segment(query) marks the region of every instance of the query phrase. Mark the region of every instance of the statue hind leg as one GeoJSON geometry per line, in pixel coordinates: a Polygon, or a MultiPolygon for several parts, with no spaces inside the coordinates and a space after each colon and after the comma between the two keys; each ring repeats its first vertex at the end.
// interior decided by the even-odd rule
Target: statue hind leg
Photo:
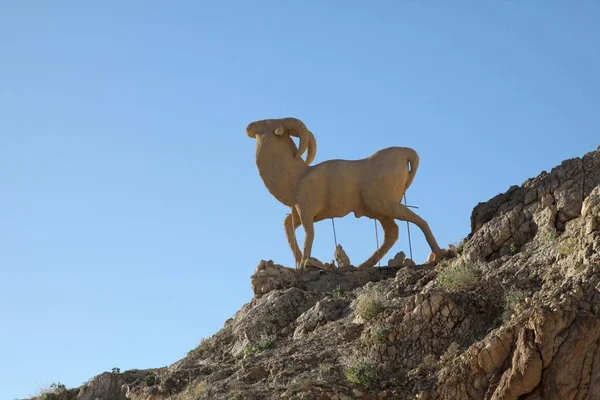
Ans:
{"type": "Polygon", "coordinates": [[[407,207],[399,203],[394,203],[392,213],[393,218],[405,221],[411,222],[418,226],[425,236],[426,240],[430,247],[432,252],[438,257],[443,258],[447,253],[440,248],[437,242],[426,221],[419,216],[413,212],[407,207]]]}
{"type": "Polygon", "coordinates": [[[398,239],[399,234],[399,230],[397,225],[393,218],[383,218],[378,220],[381,224],[384,231],[384,241],[380,248],[370,257],[364,262],[358,266],[358,268],[373,267],[384,257],[387,252],[391,249],[398,239]]]}

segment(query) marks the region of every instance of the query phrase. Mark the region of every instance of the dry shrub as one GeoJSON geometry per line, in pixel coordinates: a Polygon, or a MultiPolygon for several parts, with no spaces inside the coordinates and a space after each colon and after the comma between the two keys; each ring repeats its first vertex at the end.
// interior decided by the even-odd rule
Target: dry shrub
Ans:
{"type": "Polygon", "coordinates": [[[205,382],[192,382],[180,393],[175,397],[179,400],[196,400],[207,394],[207,386],[205,382]]]}
{"type": "Polygon", "coordinates": [[[379,294],[370,292],[363,292],[357,300],[355,311],[360,315],[366,320],[368,321],[372,319],[377,315],[385,309],[382,297],[379,294]]]}
{"type": "Polygon", "coordinates": [[[525,303],[526,294],[523,290],[517,289],[510,289],[506,294],[505,301],[505,305],[504,312],[502,317],[504,322],[509,322],[510,318],[514,313],[518,313],[522,308],[525,303]]]}
{"type": "Polygon", "coordinates": [[[445,352],[440,358],[440,362],[445,363],[450,361],[456,357],[461,353],[460,350],[460,345],[456,342],[452,342],[445,352]]]}
{"type": "Polygon", "coordinates": [[[352,365],[348,366],[346,370],[346,377],[348,381],[352,384],[368,387],[373,386],[379,382],[380,378],[379,370],[377,365],[363,361],[358,361],[352,365]]]}
{"type": "Polygon", "coordinates": [[[480,281],[482,274],[480,269],[474,266],[468,265],[461,262],[453,264],[449,267],[441,271],[438,277],[438,282],[440,287],[444,287],[449,289],[464,288],[472,286],[480,281]]]}

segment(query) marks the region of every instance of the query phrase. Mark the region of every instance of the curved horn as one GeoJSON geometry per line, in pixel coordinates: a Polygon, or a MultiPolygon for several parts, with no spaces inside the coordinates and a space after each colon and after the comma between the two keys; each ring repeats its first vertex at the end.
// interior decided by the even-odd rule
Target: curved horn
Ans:
{"type": "Polygon", "coordinates": [[[310,138],[309,142],[308,143],[308,148],[306,160],[307,164],[311,164],[312,162],[315,158],[317,149],[316,140],[314,136],[311,131],[308,131],[310,138]]]}
{"type": "Polygon", "coordinates": [[[313,161],[316,155],[316,141],[314,135],[307,128],[303,122],[295,118],[281,118],[281,124],[290,131],[290,135],[299,137],[300,141],[299,148],[294,157],[300,158],[308,148],[308,150],[306,161],[308,165],[313,161]]]}

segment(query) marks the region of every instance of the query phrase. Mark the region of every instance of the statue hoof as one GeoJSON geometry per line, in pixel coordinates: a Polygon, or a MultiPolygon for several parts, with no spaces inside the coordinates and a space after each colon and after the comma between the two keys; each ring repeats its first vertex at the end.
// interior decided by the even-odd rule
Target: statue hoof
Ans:
{"type": "Polygon", "coordinates": [[[444,249],[441,249],[437,252],[435,253],[431,252],[425,264],[434,265],[445,259],[449,259],[452,258],[452,252],[448,250],[444,249]]]}

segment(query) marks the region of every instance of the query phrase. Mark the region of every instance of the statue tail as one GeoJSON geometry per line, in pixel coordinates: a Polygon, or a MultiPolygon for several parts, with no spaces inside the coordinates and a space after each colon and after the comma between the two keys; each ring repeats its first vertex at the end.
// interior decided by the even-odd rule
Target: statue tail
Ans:
{"type": "Polygon", "coordinates": [[[413,181],[417,171],[419,163],[419,158],[415,150],[408,148],[407,149],[407,162],[410,166],[410,168],[408,178],[406,183],[405,192],[409,188],[413,181]]]}

